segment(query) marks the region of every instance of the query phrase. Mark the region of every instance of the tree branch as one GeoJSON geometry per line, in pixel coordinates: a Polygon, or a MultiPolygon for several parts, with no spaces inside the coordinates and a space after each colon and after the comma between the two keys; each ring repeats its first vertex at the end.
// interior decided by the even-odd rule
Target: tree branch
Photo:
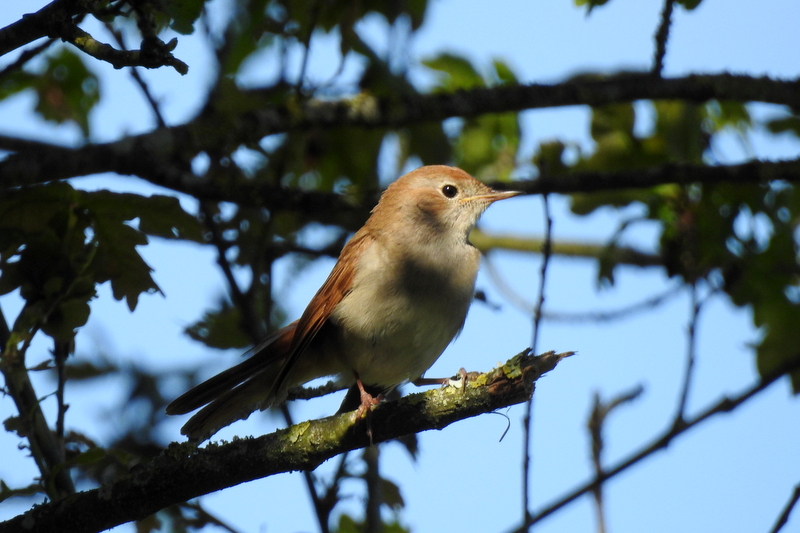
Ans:
{"type": "MultiPolygon", "coordinates": [[[[353,423],[353,412],[301,423],[258,438],[238,439],[228,444],[209,444],[201,450],[187,443],[173,443],[149,465],[133,470],[129,476],[96,489],[76,494],[59,502],[42,504],[21,515],[0,524],[0,533],[31,531],[41,533],[69,531],[75,533],[100,531],[133,520],[144,518],[170,505],[245,482],[284,472],[313,469],[325,460],[344,452],[370,445],[370,439],[362,422],[353,423]]],[[[443,428],[456,421],[523,402],[532,394],[535,381],[544,373],[549,371],[572,352],[557,354],[551,352],[535,357],[526,351],[514,357],[504,365],[472,380],[465,389],[450,387],[409,395],[397,401],[379,404],[370,414],[373,442],[377,443],[426,430],[443,428]]]]}
{"type": "Polygon", "coordinates": [[[800,483],[794,489],[790,498],[770,532],[771,533],[778,533],[788,521],[789,516],[792,510],[798,501],[800,501],[800,483]]]}
{"type": "Polygon", "coordinates": [[[35,13],[23,15],[22,19],[0,30],[0,57],[16,49],[42,37],[59,37],[58,29],[63,22],[78,14],[85,13],[89,11],[81,0],[56,0],[35,13]]]}
{"type": "Polygon", "coordinates": [[[654,57],[654,64],[652,70],[653,75],[661,76],[663,69],[663,63],[666,52],[666,47],[669,34],[669,30],[671,25],[671,18],[675,0],[666,0],[661,15],[660,23],[654,39],[656,45],[654,57]]]}
{"type": "MultiPolygon", "coordinates": [[[[598,260],[608,254],[611,263],[642,267],[661,266],[665,265],[660,255],[642,252],[633,248],[622,246],[611,248],[601,244],[560,240],[551,242],[550,253],[558,256],[598,260]]],[[[539,238],[505,234],[490,234],[476,228],[470,233],[469,240],[478,250],[485,254],[493,250],[517,251],[522,252],[543,253],[545,249],[545,240],[539,238]]]]}
{"type": "Polygon", "coordinates": [[[764,184],[778,180],[789,182],[800,182],[800,159],[780,161],[766,161],[756,160],[736,165],[711,166],[690,164],[670,164],[636,170],[612,172],[585,172],[567,173],[535,179],[502,184],[492,184],[497,188],[513,188],[529,194],[543,194],[552,192],[565,194],[648,188],[670,183],[679,184],[715,184],[720,183],[743,184],[764,184]]]}
{"type": "Polygon", "coordinates": [[[800,368],[800,354],[790,361],[775,372],[763,377],[755,384],[734,397],[725,397],[708,407],[700,413],[683,424],[671,423],[670,428],[611,469],[606,470],[602,476],[598,476],[537,513],[534,517],[513,531],[515,533],[525,533],[530,526],[552,514],[586,494],[591,492],[598,486],[649,456],[668,447],[673,440],[688,430],[718,414],[731,412],[781,378],[800,368]]]}
{"type": "MultiPolygon", "coordinates": [[[[241,201],[245,205],[253,205],[252,195],[259,186],[243,183],[225,183],[199,178],[192,173],[190,163],[196,155],[222,145],[228,146],[255,142],[268,135],[297,129],[328,128],[347,126],[370,127],[397,127],[455,117],[472,117],[484,114],[573,105],[600,105],[644,99],[679,99],[702,102],[710,99],[765,102],[800,107],[800,80],[786,81],[725,74],[663,79],[646,74],[627,74],[599,80],[574,80],[555,85],[526,85],[483,88],[447,94],[407,96],[402,99],[378,99],[366,96],[332,102],[314,100],[302,103],[292,102],[279,106],[272,104],[260,91],[246,91],[241,94],[241,112],[235,117],[222,117],[210,106],[199,116],[185,125],[159,129],[106,144],[91,144],[72,150],[24,150],[10,156],[0,163],[0,182],[5,187],[14,187],[105,172],[139,176],[155,184],[210,200],[241,201]],[[220,129],[220,120],[227,126],[220,129]]],[[[565,180],[563,174],[537,181],[539,190],[529,192],[569,192],[557,185],[565,180]]],[[[681,170],[695,170],[694,166],[671,165],[661,168],[671,181],[676,174],[684,181],[698,181],[692,176],[682,176],[681,170]]],[[[637,187],[653,177],[651,172],[628,172],[630,187],[637,187]]],[[[599,183],[591,191],[603,188],[599,183]]]]}

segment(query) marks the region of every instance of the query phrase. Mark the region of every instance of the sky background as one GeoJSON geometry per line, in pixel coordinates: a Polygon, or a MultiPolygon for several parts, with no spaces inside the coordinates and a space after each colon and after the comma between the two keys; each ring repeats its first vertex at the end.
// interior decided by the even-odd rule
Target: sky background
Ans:
{"type": "MultiPolygon", "coordinates": [[[[612,324],[544,322],[538,345],[541,350],[578,351],[537,384],[534,421],[532,491],[533,509],[538,509],[591,478],[590,447],[585,425],[595,390],[607,399],[642,383],[646,393],[637,401],[613,413],[606,425],[606,466],[613,465],[669,426],[676,407],[684,368],[690,301],[686,290],[655,310],[612,324]]],[[[646,460],[604,485],[609,532],[768,531],[800,479],[800,405],[784,379],[732,414],[720,416],[680,437],[669,449],[646,460]]],[[[493,58],[505,59],[523,82],[556,83],[581,72],[649,69],[661,0],[613,0],[588,16],[571,1],[431,0],[427,19],[406,53],[421,59],[443,51],[459,53],[488,68],[493,58]]],[[[508,417],[486,415],[420,435],[420,457],[414,462],[397,443],[381,446],[382,474],[399,484],[406,504],[400,521],[420,533],[449,530],[503,532],[516,525],[521,517],[522,405],[503,412],[508,417]]],[[[102,286],[89,322],[76,338],[79,358],[101,352],[119,363],[166,370],[205,362],[209,376],[238,361],[238,353],[214,353],[181,334],[226,287],[210,248],[155,240],[141,251],[166,297],[143,295],[133,315],[102,286]]],[[[676,7],[664,75],[727,72],[787,78],[800,76],[796,53],[800,48],[800,8],[795,0],[706,0],[692,13],[676,7]]],[[[699,323],[696,371],[688,406],[690,416],[726,394],[736,394],[757,379],[750,343],[759,338],[747,310],[734,308],[725,297],[714,297],[705,305],[699,323]]],[[[462,333],[427,374],[433,376],[451,375],[460,367],[484,371],[531,345],[531,316],[506,300],[483,268],[477,284],[501,310],[475,303],[462,333]]],[[[293,473],[245,484],[201,498],[205,506],[242,532],[316,531],[315,519],[301,476],[293,473]]],[[[571,312],[618,309],[675,286],[661,270],[619,267],[614,288],[598,289],[594,262],[555,257],[548,272],[546,310],[571,312]]],[[[211,52],[201,39],[181,36],[175,54],[191,66],[184,78],[169,68],[141,73],[160,100],[168,125],[190,120],[200,106],[212,74],[211,52]]],[[[92,113],[92,141],[107,141],[154,128],[153,116],[127,73],[91,60],[88,67],[101,78],[102,104],[92,113]]],[[[101,442],[116,431],[111,411],[126,395],[125,382],[109,379],[101,386],[69,386],[67,423],[101,442]]],[[[523,158],[529,158],[538,142],[558,138],[591,150],[586,107],[523,112],[523,158]]],[[[0,102],[0,132],[70,145],[80,142],[76,126],[54,126],[33,117],[33,96],[21,94],[0,102]]],[[[538,197],[521,197],[494,205],[481,220],[483,230],[538,236],[543,232],[542,202],[538,197]]],[[[601,242],[611,234],[619,217],[638,212],[634,206],[621,213],[604,210],[582,219],[569,214],[565,199],[553,198],[554,238],[601,242]]],[[[333,260],[322,259],[297,277],[283,264],[277,264],[275,289],[293,320],[329,273],[333,260]]],[[[520,298],[535,302],[540,266],[536,256],[507,252],[491,254],[491,264],[520,298]]],[[[13,487],[29,483],[36,471],[15,436],[0,431],[0,477],[13,487]]],[[[542,532],[595,530],[592,502],[587,496],[535,527],[542,532]]],[[[748,139],[754,155],[765,159],[797,158],[800,144],[787,136],[773,137],[756,130],[748,139]]],[[[336,35],[312,41],[310,78],[324,80],[336,69],[336,35]]],[[[138,179],[99,176],[72,180],[75,187],[169,194],[138,179]]],[[[281,423],[263,414],[222,430],[215,439],[264,434],[281,423]]],[[[713,147],[714,158],[724,165],[741,161],[750,154],[732,134],[713,147]]],[[[295,420],[329,416],[339,403],[338,396],[295,406],[295,420]]],[[[275,63],[267,56],[250,62],[244,81],[250,85],[274,79],[275,63]]],[[[26,0],[0,6],[0,28],[45,4],[26,0]]],[[[385,48],[386,23],[375,16],[357,29],[364,38],[385,48]]],[[[629,244],[651,251],[656,228],[641,226],[627,238],[629,244]]],[[[341,508],[357,514],[363,493],[360,482],[352,481],[343,490],[352,496],[341,508]]],[[[30,505],[14,498],[0,504],[0,521],[15,516],[30,505]]],[[[183,416],[163,426],[163,441],[179,440],[183,416]]],[[[13,293],[0,299],[6,318],[13,319],[21,304],[13,293]]],[[[646,132],[650,124],[647,104],[637,104],[637,131],[646,132]]],[[[34,365],[48,357],[46,342],[32,345],[29,362],[34,365]]],[[[776,106],[755,105],[750,108],[756,118],[779,114],[776,106]]],[[[0,420],[16,413],[10,398],[0,398],[0,420]]],[[[800,512],[796,511],[784,531],[800,531],[800,512]]],[[[51,390],[54,384],[42,377],[35,382],[41,395],[51,390]]],[[[215,0],[211,13],[224,14],[224,0],[215,0]]],[[[424,84],[431,74],[414,70],[414,79],[424,84]]],[[[110,40],[102,31],[86,26],[99,40],[110,40]]],[[[164,394],[179,395],[180,383],[164,394]]],[[[186,209],[195,210],[194,202],[183,198],[186,209]]],[[[317,470],[325,477],[331,463],[317,470]]],[[[17,56],[0,58],[0,67],[17,56]]],[[[131,524],[116,529],[133,532],[131,524]]]]}

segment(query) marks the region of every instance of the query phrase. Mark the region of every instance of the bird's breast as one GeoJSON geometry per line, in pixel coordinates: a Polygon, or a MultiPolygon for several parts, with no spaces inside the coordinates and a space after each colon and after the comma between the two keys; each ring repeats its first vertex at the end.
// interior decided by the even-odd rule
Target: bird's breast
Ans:
{"type": "Polygon", "coordinates": [[[364,383],[389,387],[420,376],[431,366],[461,329],[474,293],[474,285],[479,263],[479,253],[468,244],[439,250],[434,254],[401,254],[375,243],[360,257],[358,270],[349,293],[337,306],[331,318],[339,333],[339,355],[347,367],[358,373],[364,383]]]}

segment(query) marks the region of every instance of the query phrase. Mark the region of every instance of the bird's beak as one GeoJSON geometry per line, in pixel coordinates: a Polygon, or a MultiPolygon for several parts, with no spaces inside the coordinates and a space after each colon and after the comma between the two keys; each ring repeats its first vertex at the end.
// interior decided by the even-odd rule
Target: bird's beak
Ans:
{"type": "Polygon", "coordinates": [[[466,202],[480,200],[487,201],[490,203],[520,195],[525,193],[518,191],[503,191],[491,190],[489,193],[463,198],[459,201],[466,202]]]}

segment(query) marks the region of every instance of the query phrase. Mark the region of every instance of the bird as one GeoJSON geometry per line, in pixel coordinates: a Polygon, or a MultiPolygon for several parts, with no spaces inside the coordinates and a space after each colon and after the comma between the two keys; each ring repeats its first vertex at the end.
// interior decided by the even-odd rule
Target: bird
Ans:
{"type": "Polygon", "coordinates": [[[406,173],[388,186],[366,222],[344,246],[333,269],[299,319],[274,332],[252,349],[250,357],[182,394],[165,408],[168,415],[185,414],[202,407],[180,430],[191,441],[201,442],[236,420],[245,419],[252,413],[284,402],[289,389],[321,377],[334,376],[339,384],[350,389],[340,411],[357,409],[358,417],[379,401],[380,395],[406,382],[419,380],[460,332],[473,298],[481,253],[467,240],[470,231],[490,204],[522,193],[492,189],[457,167],[430,164],[406,173]]]}

